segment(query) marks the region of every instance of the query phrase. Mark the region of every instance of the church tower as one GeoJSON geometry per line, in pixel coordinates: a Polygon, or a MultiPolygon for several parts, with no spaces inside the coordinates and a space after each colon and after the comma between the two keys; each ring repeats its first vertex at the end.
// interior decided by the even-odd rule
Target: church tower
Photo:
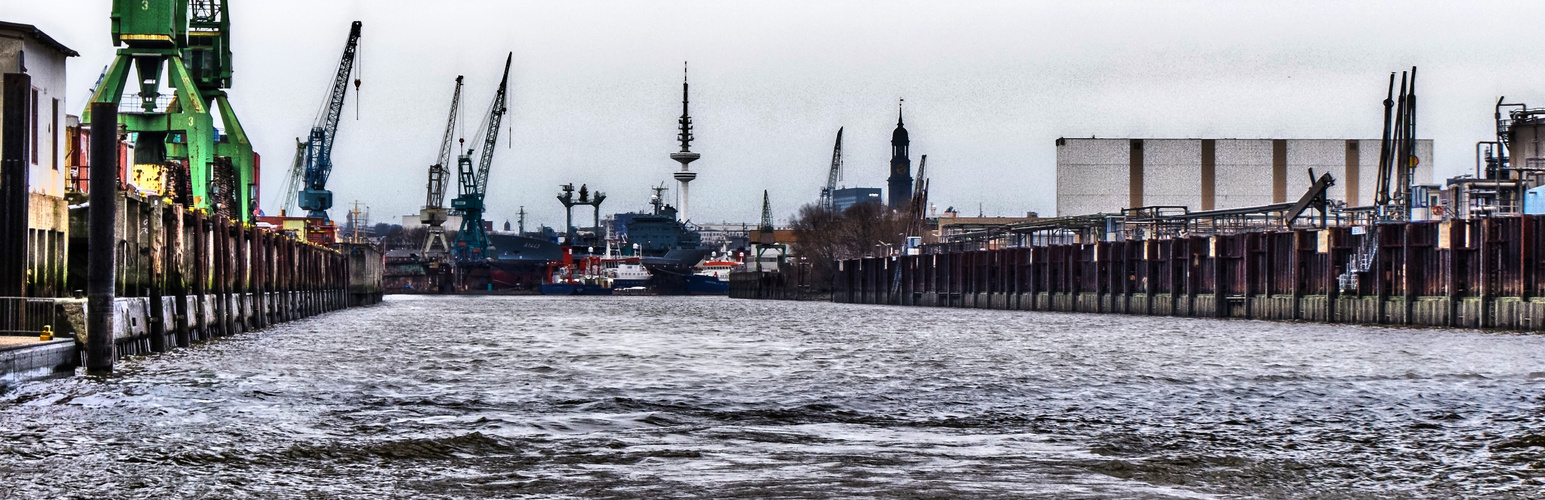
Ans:
{"type": "Polygon", "coordinates": [[[898,105],[898,122],[892,137],[892,158],[890,164],[890,176],[888,180],[889,198],[889,206],[894,209],[903,210],[909,206],[913,189],[913,179],[910,174],[909,141],[908,133],[904,126],[900,108],[898,105]]]}

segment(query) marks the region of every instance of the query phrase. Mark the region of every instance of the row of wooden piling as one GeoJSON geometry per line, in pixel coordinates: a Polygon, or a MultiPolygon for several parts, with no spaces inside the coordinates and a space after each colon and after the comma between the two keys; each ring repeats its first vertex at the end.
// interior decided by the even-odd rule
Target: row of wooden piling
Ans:
{"type": "MultiPolygon", "coordinates": [[[[165,351],[171,347],[185,347],[198,341],[246,331],[349,306],[350,259],[339,251],[299,240],[277,232],[186,209],[158,198],[119,192],[114,289],[117,306],[115,314],[130,316],[115,323],[114,342],[115,357],[165,351]],[[137,325],[142,314],[145,327],[137,325]]],[[[94,246],[82,237],[71,257],[89,261],[94,246]]],[[[84,219],[87,214],[73,215],[84,219]]]]}
{"type": "Polygon", "coordinates": [[[1252,231],[1233,234],[1002,248],[933,248],[926,254],[841,261],[832,297],[836,302],[1281,320],[1545,330],[1545,241],[1545,216],[1523,216],[1281,231],[1252,231]]]}
{"type": "Polygon", "coordinates": [[[144,259],[148,265],[126,266],[119,289],[149,298],[150,326],[142,343],[130,336],[119,340],[119,355],[164,351],[169,344],[184,348],[192,342],[250,330],[348,306],[348,258],[335,250],[290,238],[279,233],[188,210],[176,205],[159,206],[161,226],[139,234],[150,236],[150,247],[128,248],[120,256],[121,260],[144,259]]]}

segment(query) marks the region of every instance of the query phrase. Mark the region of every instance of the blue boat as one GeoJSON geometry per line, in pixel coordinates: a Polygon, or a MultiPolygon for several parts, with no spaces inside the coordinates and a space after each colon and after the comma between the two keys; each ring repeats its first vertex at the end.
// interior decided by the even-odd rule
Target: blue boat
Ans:
{"type": "Polygon", "coordinates": [[[597,284],[575,283],[552,283],[540,285],[540,290],[543,295],[612,295],[612,289],[597,284]]]}
{"type": "Polygon", "coordinates": [[[687,277],[687,286],[688,294],[695,295],[727,295],[729,292],[729,283],[712,276],[692,274],[687,277]]]}

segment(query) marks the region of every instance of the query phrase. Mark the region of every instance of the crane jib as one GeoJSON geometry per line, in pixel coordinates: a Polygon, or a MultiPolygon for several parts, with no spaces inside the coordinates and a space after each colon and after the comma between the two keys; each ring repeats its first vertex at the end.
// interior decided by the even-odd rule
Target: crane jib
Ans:
{"type": "Polygon", "coordinates": [[[326,191],[326,184],[332,168],[331,151],[336,138],[339,121],[347,92],[349,77],[354,67],[362,23],[357,20],[353,23],[323,111],[314,125],[307,144],[305,178],[306,192],[301,194],[301,205],[315,216],[319,214],[325,218],[325,211],[331,207],[331,193],[326,191]]]}
{"type": "Polygon", "coordinates": [[[445,178],[448,171],[446,166],[450,160],[451,150],[456,122],[459,112],[459,104],[464,77],[459,75],[456,79],[456,84],[448,117],[445,130],[435,164],[431,165],[429,174],[428,189],[425,208],[436,209],[443,208],[445,189],[445,178]]]}
{"type": "Polygon", "coordinates": [[[509,69],[513,58],[512,52],[507,57],[502,79],[490,107],[483,130],[485,134],[480,155],[475,170],[470,156],[474,150],[470,149],[458,157],[458,175],[460,195],[452,201],[452,207],[463,213],[462,227],[457,236],[457,259],[463,262],[476,262],[482,260],[489,244],[483,220],[484,202],[488,177],[503,115],[507,112],[507,94],[509,69]]]}

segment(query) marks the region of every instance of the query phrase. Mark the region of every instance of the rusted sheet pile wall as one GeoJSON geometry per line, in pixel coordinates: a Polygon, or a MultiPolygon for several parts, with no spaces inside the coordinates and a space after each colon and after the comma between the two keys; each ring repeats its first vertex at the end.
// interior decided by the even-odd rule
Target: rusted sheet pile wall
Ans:
{"type": "Polygon", "coordinates": [[[732,272],[729,276],[729,297],[735,298],[793,300],[830,300],[830,294],[813,290],[809,284],[803,282],[804,274],[794,273],[746,271],[747,272],[732,272]]]}
{"type": "MultiPolygon", "coordinates": [[[[118,197],[117,252],[114,339],[117,357],[159,351],[350,306],[350,257],[336,250],[290,238],[283,234],[184,209],[158,198],[122,194],[118,197]]],[[[72,290],[84,290],[86,262],[95,248],[84,239],[88,207],[71,209],[71,223],[82,229],[71,232],[69,284],[72,290]]],[[[55,328],[59,334],[85,338],[85,299],[55,299],[61,318],[55,328]]],[[[372,303],[380,297],[376,295],[359,303],[372,303]]],[[[373,275],[379,277],[379,257],[373,275]]]]}
{"type": "Polygon", "coordinates": [[[1222,236],[1062,245],[955,252],[843,261],[832,300],[856,303],[1315,321],[1327,322],[1545,330],[1545,267],[1541,247],[1545,216],[1512,217],[1380,225],[1366,234],[1349,228],[1248,233],[1222,236]],[[1339,278],[1360,258],[1368,262],[1366,272],[1355,273],[1344,287],[1339,278]]]}

